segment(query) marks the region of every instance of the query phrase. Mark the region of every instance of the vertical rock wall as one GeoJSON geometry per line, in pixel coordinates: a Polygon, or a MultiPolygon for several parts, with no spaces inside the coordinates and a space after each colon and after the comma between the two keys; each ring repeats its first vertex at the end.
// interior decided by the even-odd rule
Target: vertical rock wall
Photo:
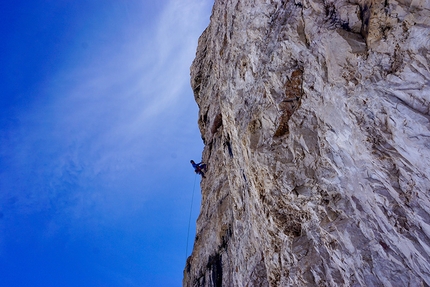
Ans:
{"type": "Polygon", "coordinates": [[[430,0],[418,0],[215,0],[210,24],[200,38],[195,61],[191,68],[191,82],[199,109],[199,125],[205,146],[202,157],[210,169],[201,184],[202,200],[193,252],[186,262],[183,286],[430,286],[430,0]]]}

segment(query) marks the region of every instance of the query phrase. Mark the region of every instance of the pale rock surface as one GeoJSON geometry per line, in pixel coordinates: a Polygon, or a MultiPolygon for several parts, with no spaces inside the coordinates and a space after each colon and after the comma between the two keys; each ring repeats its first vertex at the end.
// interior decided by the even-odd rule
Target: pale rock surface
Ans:
{"type": "Polygon", "coordinates": [[[358,0],[215,0],[210,24],[200,38],[196,58],[191,68],[191,82],[199,108],[199,125],[205,146],[202,158],[209,169],[201,184],[202,200],[193,252],[186,262],[183,286],[430,286],[430,0],[388,0],[384,1],[358,0]]]}

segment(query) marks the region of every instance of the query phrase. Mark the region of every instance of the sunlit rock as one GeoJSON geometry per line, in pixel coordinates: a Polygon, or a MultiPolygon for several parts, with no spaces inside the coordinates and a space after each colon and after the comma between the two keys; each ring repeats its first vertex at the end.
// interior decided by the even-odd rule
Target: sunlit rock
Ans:
{"type": "Polygon", "coordinates": [[[205,146],[202,158],[208,165],[208,171],[201,184],[202,200],[193,252],[186,262],[183,286],[430,286],[430,274],[430,2],[425,0],[352,1],[290,0],[216,0],[210,24],[200,38],[195,60],[191,68],[191,82],[200,111],[198,122],[205,146]]]}

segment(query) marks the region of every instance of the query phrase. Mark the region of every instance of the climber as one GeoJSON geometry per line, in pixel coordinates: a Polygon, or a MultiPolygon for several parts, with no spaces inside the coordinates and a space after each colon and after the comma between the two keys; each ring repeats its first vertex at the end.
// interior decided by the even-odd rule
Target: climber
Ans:
{"type": "Polygon", "coordinates": [[[190,162],[192,165],[194,169],[196,174],[200,174],[204,179],[205,177],[204,172],[208,171],[207,170],[207,165],[202,162],[201,162],[197,164],[192,160],[190,162]]]}

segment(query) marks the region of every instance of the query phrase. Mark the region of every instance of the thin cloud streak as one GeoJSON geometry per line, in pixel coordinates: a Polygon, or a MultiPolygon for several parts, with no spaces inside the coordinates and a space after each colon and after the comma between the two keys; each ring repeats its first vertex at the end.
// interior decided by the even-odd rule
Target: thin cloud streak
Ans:
{"type": "MultiPolygon", "coordinates": [[[[25,184],[11,183],[9,193],[14,205],[19,204],[19,212],[30,212],[45,209],[50,206],[62,207],[62,212],[75,219],[89,217],[95,212],[106,212],[122,206],[120,213],[130,205],[137,206],[145,201],[146,196],[150,196],[151,190],[126,190],[129,200],[123,199],[124,194],[118,195],[115,187],[129,174],[137,174],[139,168],[146,166],[150,169],[157,168],[153,163],[146,163],[147,159],[153,157],[148,149],[153,148],[153,133],[163,129],[163,125],[177,121],[169,115],[177,116],[176,108],[189,85],[189,69],[200,32],[194,27],[202,27],[201,21],[208,21],[201,16],[211,3],[199,1],[170,1],[157,22],[158,29],[152,40],[140,38],[117,46],[121,49],[119,54],[100,53],[108,58],[97,58],[91,63],[66,70],[47,83],[42,90],[52,100],[41,102],[20,116],[21,128],[18,148],[20,154],[15,154],[13,159],[19,170],[32,158],[32,165],[40,170],[35,172],[29,167],[24,169],[22,177],[35,177],[35,185],[31,191],[15,194],[15,190],[22,190],[25,184]],[[106,184],[104,191],[96,190],[98,184],[106,184]],[[47,134],[49,138],[40,138],[40,134],[47,134]],[[87,186],[92,180],[94,186],[87,186]]],[[[155,172],[148,170],[149,176],[155,172]]]]}
{"type": "MultiPolygon", "coordinates": [[[[36,90],[31,87],[32,95],[28,103],[8,112],[12,116],[0,117],[0,124],[7,127],[7,133],[0,133],[0,260],[0,270],[9,276],[0,277],[0,283],[13,282],[14,287],[31,281],[43,286],[56,285],[63,280],[68,280],[69,286],[98,285],[127,286],[172,286],[181,282],[191,193],[195,176],[188,161],[200,154],[202,145],[197,126],[197,109],[189,83],[189,67],[194,57],[198,38],[209,20],[209,10],[213,2],[208,0],[174,0],[154,7],[141,1],[133,0],[124,5],[111,0],[100,12],[94,2],[88,3],[95,11],[84,11],[88,17],[81,20],[93,26],[80,24],[85,30],[78,35],[72,34],[66,39],[74,39],[69,51],[58,51],[57,59],[67,59],[58,63],[57,73],[48,72],[36,90]],[[151,16],[151,24],[145,23],[145,12],[130,7],[164,8],[158,16],[151,16]]],[[[197,217],[198,206],[194,205],[193,216],[197,217]]],[[[72,19],[80,22],[80,11],[72,19]]],[[[199,195],[196,183],[195,202],[199,195]]]]}
{"type": "Polygon", "coordinates": [[[146,107],[136,122],[139,122],[157,115],[168,107],[172,107],[178,103],[179,98],[185,87],[189,87],[189,68],[196,49],[198,36],[202,32],[195,29],[202,26],[195,23],[202,22],[202,11],[207,10],[208,2],[200,1],[179,1],[175,0],[170,2],[163,14],[158,22],[158,29],[155,38],[155,45],[149,47],[145,50],[145,54],[149,54],[156,55],[156,64],[153,66],[148,74],[154,76],[144,83],[145,87],[140,86],[146,96],[153,96],[153,100],[146,107]],[[147,87],[147,83],[153,83],[152,86],[157,87],[157,90],[153,89],[147,87]]]}

